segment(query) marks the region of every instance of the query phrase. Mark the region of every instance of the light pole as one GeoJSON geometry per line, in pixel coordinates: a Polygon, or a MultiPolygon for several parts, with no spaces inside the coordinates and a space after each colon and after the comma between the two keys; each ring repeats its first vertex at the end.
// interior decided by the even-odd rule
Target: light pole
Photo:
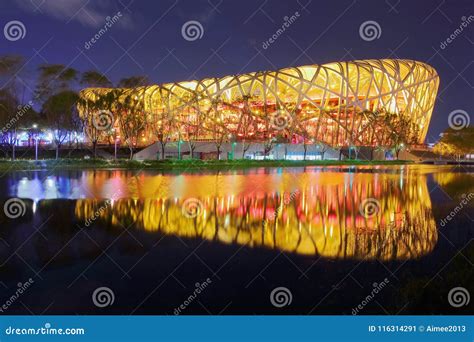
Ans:
{"type": "Polygon", "coordinates": [[[237,146],[236,138],[233,134],[229,134],[228,136],[229,140],[231,143],[231,152],[229,157],[228,155],[228,160],[230,157],[230,160],[234,160],[235,150],[236,144],[237,146]]]}
{"type": "Polygon", "coordinates": [[[36,130],[38,126],[36,125],[38,124],[33,124],[34,131],[35,147],[35,161],[39,160],[38,159],[38,137],[37,132],[36,130]]]}
{"type": "Polygon", "coordinates": [[[114,159],[116,162],[117,158],[117,144],[118,142],[116,130],[117,129],[113,128],[112,129],[114,133],[114,159]]]}
{"type": "Polygon", "coordinates": [[[237,143],[236,142],[232,142],[232,143],[231,147],[232,145],[231,160],[234,160],[235,151],[235,147],[237,143]]]}

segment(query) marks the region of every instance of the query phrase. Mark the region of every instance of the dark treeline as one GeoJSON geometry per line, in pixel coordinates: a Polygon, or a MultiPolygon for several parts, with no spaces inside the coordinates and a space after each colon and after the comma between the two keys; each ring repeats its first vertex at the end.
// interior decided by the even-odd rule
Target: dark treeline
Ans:
{"type": "MultiPolygon", "coordinates": [[[[62,146],[66,143],[79,145],[79,138],[84,131],[84,122],[79,116],[77,106],[79,99],[78,93],[81,88],[88,87],[113,87],[114,85],[105,75],[95,70],[80,71],[62,64],[41,64],[33,72],[27,68],[27,60],[21,55],[2,55],[0,59],[0,80],[2,84],[0,91],[0,125],[1,129],[0,147],[6,157],[16,158],[16,149],[22,135],[27,135],[28,145],[36,139],[41,139],[41,135],[47,132],[50,136],[51,145],[56,148],[56,158],[58,158],[62,146]],[[33,73],[34,85],[27,84],[25,79],[31,80],[33,73]]],[[[128,78],[123,78],[117,83],[117,87],[135,87],[149,84],[147,76],[133,76],[128,78]]]]}

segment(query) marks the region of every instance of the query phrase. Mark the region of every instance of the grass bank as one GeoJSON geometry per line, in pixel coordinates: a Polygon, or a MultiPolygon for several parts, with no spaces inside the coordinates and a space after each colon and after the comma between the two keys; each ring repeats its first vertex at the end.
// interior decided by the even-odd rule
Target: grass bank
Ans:
{"type": "Polygon", "coordinates": [[[291,167],[312,166],[363,165],[400,165],[412,163],[409,161],[374,161],[346,160],[342,161],[334,160],[310,161],[270,160],[175,160],[135,161],[125,160],[109,161],[101,159],[94,160],[76,159],[60,159],[58,160],[41,160],[37,162],[29,160],[0,160],[0,170],[4,171],[36,170],[65,169],[128,169],[132,170],[143,169],[157,170],[190,169],[225,169],[265,167],[291,167]]]}

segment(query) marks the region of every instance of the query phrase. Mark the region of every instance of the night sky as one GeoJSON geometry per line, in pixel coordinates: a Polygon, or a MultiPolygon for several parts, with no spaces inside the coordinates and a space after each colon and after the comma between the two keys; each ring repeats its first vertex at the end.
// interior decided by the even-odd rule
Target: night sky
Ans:
{"type": "Polygon", "coordinates": [[[439,46],[474,13],[474,2],[470,0],[418,0],[323,1],[309,0],[288,1],[266,0],[157,0],[153,1],[107,0],[92,1],[82,0],[2,0],[0,4],[0,21],[2,29],[9,21],[18,20],[24,25],[26,32],[24,38],[11,41],[0,35],[0,54],[22,54],[29,62],[20,77],[31,88],[37,76],[36,67],[43,63],[59,63],[69,65],[81,71],[95,69],[104,73],[115,83],[122,78],[134,75],[146,75],[156,83],[172,82],[294,66],[360,59],[392,58],[413,59],[428,63],[436,69],[440,77],[440,87],[426,142],[433,142],[448,125],[447,117],[451,111],[459,109],[467,111],[472,119],[474,74],[473,58],[474,46],[474,19],[443,49],[439,46]],[[184,40],[181,31],[182,25],[191,20],[199,21],[203,28],[203,36],[193,41],[184,40]],[[363,40],[358,32],[361,24],[369,20],[377,22],[381,29],[380,38],[369,41],[363,40]],[[113,17],[119,10],[123,16],[87,50],[84,45],[105,25],[107,15],[113,17]],[[285,16],[291,17],[296,11],[300,15],[281,36],[265,50],[262,46],[285,21],[285,16]]]}

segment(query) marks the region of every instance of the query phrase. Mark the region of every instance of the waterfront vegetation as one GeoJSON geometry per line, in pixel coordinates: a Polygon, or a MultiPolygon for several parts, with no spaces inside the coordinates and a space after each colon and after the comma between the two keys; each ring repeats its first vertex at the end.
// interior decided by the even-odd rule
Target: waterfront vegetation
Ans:
{"type": "Polygon", "coordinates": [[[397,160],[390,161],[384,160],[377,161],[347,160],[342,161],[336,160],[323,160],[301,161],[279,160],[179,160],[175,159],[138,161],[134,160],[121,159],[115,160],[62,158],[64,159],[49,159],[36,161],[32,160],[23,160],[19,159],[14,161],[4,159],[0,161],[0,170],[27,170],[50,169],[152,169],[161,170],[184,169],[224,169],[266,167],[292,167],[315,166],[335,166],[339,165],[343,166],[380,165],[398,165],[411,163],[411,161],[397,160]]]}

